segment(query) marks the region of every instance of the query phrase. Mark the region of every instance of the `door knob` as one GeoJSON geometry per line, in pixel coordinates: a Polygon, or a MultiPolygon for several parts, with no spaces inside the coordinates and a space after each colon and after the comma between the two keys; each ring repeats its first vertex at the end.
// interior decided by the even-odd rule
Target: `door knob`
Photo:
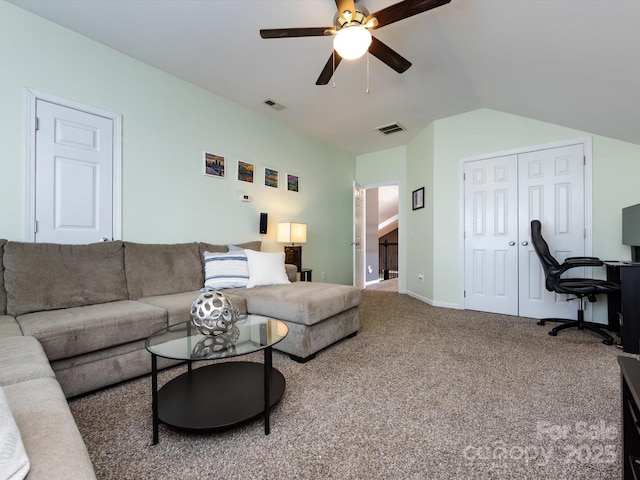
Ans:
{"type": "Polygon", "coordinates": [[[523,241],[522,244],[522,246],[527,246],[528,244],[528,242],[527,241],[523,241]]]}
{"type": "Polygon", "coordinates": [[[104,237],[103,237],[99,240],[102,242],[108,242],[109,240],[108,238],[104,237]]]}
{"type": "Polygon", "coordinates": [[[509,244],[509,246],[515,246],[516,244],[516,242],[512,241],[510,241],[509,244]]]}

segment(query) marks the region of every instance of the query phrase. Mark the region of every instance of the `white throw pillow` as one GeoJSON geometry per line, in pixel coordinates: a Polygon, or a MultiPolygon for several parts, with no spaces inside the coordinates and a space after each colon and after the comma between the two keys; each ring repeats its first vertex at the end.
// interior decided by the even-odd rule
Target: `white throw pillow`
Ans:
{"type": "Polygon", "coordinates": [[[247,257],[249,270],[249,281],[246,288],[266,285],[287,284],[291,283],[288,278],[286,271],[284,262],[285,258],[284,252],[278,253],[259,252],[246,249],[245,253],[247,257]]]}
{"type": "Polygon", "coordinates": [[[204,252],[203,257],[205,264],[205,277],[204,288],[215,290],[230,288],[239,288],[246,287],[249,280],[249,272],[246,253],[242,250],[222,253],[218,253],[204,252]]]}
{"type": "Polygon", "coordinates": [[[0,480],[21,480],[25,478],[30,468],[30,463],[25,451],[21,436],[10,409],[5,396],[4,391],[0,387],[0,480]]]}

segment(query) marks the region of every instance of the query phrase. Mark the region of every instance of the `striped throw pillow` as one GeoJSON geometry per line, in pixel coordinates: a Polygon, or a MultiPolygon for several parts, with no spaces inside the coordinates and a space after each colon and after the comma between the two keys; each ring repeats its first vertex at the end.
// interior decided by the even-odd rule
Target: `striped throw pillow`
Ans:
{"type": "Polygon", "coordinates": [[[204,285],[205,289],[216,290],[230,288],[239,288],[246,287],[249,279],[249,274],[247,258],[244,250],[221,253],[204,252],[203,256],[205,264],[205,281],[204,285]]]}

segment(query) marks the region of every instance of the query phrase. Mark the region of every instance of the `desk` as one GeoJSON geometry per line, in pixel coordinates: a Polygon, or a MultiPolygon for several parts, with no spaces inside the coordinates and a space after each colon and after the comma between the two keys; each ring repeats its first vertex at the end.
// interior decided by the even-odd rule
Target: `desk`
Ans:
{"type": "Polygon", "coordinates": [[[608,294],[608,318],[609,330],[620,332],[623,351],[630,353],[640,353],[640,263],[605,261],[608,281],[620,284],[620,293],[608,294]]]}

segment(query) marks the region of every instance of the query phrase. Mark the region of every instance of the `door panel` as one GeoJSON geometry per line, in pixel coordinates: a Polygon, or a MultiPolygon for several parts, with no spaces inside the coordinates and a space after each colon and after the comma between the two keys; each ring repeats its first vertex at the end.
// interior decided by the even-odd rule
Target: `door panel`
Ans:
{"type": "Polygon", "coordinates": [[[471,309],[516,315],[518,306],[517,277],[517,216],[517,165],[515,155],[478,162],[468,162],[465,166],[465,233],[465,307],[471,309]]]}
{"type": "Polygon", "coordinates": [[[113,120],[44,101],[38,100],[36,104],[36,113],[39,125],[36,138],[35,199],[37,230],[35,236],[36,242],[69,243],[90,243],[113,238],[113,120]]]}
{"type": "Polygon", "coordinates": [[[365,285],[365,273],[364,269],[365,261],[365,196],[365,189],[355,181],[353,188],[354,214],[354,238],[353,245],[354,249],[353,266],[353,285],[358,288],[364,289],[365,285]]]}
{"type": "MultiPolygon", "coordinates": [[[[585,254],[584,148],[582,144],[568,146],[525,153],[518,155],[519,174],[519,222],[520,238],[519,315],[535,318],[551,317],[572,318],[576,316],[577,305],[572,301],[568,303],[566,295],[559,295],[546,291],[544,273],[530,240],[530,222],[534,219],[541,220],[543,227],[543,233],[552,253],[559,262],[570,256],[581,256],[585,254]]],[[[576,269],[568,274],[579,278],[588,274],[584,269],[576,269]]]]}

